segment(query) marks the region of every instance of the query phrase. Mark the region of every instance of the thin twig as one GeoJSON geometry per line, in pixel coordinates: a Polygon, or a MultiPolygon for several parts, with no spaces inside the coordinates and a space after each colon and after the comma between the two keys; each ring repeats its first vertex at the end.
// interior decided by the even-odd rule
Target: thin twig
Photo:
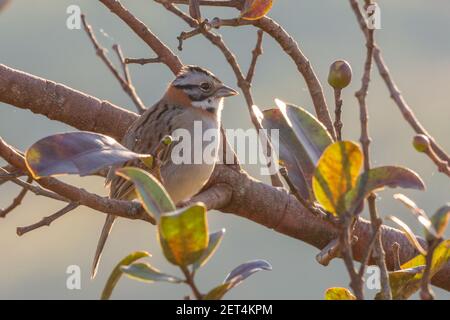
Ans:
{"type": "Polygon", "coordinates": [[[138,64],[142,65],[154,63],[160,63],[162,62],[161,58],[157,57],[155,58],[125,58],[124,62],[126,63],[124,64],[138,64]]]}
{"type": "Polygon", "coordinates": [[[186,277],[185,282],[187,284],[188,284],[192,291],[194,295],[197,300],[202,300],[203,298],[203,294],[201,294],[195,283],[194,278],[191,273],[187,267],[180,267],[180,268],[185,276],[186,277]]]}
{"type": "Polygon", "coordinates": [[[44,218],[38,222],[28,226],[22,227],[17,227],[16,232],[18,236],[21,236],[29,232],[41,227],[46,226],[50,226],[51,223],[62,216],[78,207],[78,203],[69,203],[69,204],[60,210],[53,214],[44,218]]]}
{"type": "Polygon", "coordinates": [[[120,45],[116,44],[115,43],[112,47],[112,48],[116,53],[119,61],[122,67],[123,74],[124,76],[124,80],[129,84],[131,83],[131,79],[128,67],[126,63],[125,64],[125,59],[121,48],[120,45]]]}
{"type": "Polygon", "coordinates": [[[361,262],[360,268],[358,273],[361,278],[364,276],[366,266],[368,265],[374,247],[378,237],[381,226],[382,225],[378,223],[376,232],[374,232],[368,246],[367,247],[365,254],[362,259],[361,262]]]}
{"type": "MultiPolygon", "coordinates": [[[[423,125],[419,121],[401,93],[389,71],[389,70],[383,58],[380,48],[374,43],[373,55],[375,63],[376,64],[380,75],[384,81],[387,87],[391,97],[407,122],[417,134],[425,134],[430,140],[432,147],[440,159],[447,162],[450,166],[450,157],[444,150],[427,131],[423,125]]],[[[357,0],[350,0],[351,6],[359,24],[360,28],[367,39],[369,35],[369,29],[367,26],[366,21],[357,0]]]]}
{"type": "Polygon", "coordinates": [[[398,242],[394,242],[391,247],[394,260],[394,271],[400,270],[401,269],[400,250],[401,248],[399,243],[398,242]]]}
{"type": "Polygon", "coordinates": [[[342,135],[341,131],[342,131],[343,124],[341,119],[342,107],[343,102],[341,98],[341,94],[342,90],[340,89],[334,89],[335,105],[335,120],[334,125],[336,133],[336,137],[337,141],[342,141],[342,135]]]}
{"type": "MultiPolygon", "coordinates": [[[[358,100],[360,108],[361,135],[360,140],[363,149],[364,159],[364,171],[367,172],[370,170],[370,157],[369,148],[371,140],[370,140],[368,128],[368,108],[366,102],[366,97],[368,92],[373,61],[374,41],[374,29],[368,29],[366,47],[367,51],[362,80],[361,89],[354,94],[358,100]]],[[[373,255],[380,270],[381,297],[388,300],[392,299],[392,295],[389,282],[389,278],[385,258],[385,253],[382,244],[381,234],[378,231],[382,222],[378,215],[376,207],[376,195],[372,192],[367,198],[372,225],[372,230],[377,236],[373,250],[373,255]]]]}
{"type": "Polygon", "coordinates": [[[263,54],[262,44],[264,32],[262,30],[258,30],[257,33],[257,41],[254,49],[252,52],[252,59],[247,73],[246,80],[248,83],[252,83],[258,58],[259,56],[263,54]]]}
{"type": "Polygon", "coordinates": [[[341,221],[341,227],[342,229],[340,234],[339,243],[340,252],[347,270],[349,274],[350,278],[350,285],[355,295],[358,300],[364,300],[363,281],[355,269],[353,258],[353,254],[351,238],[352,231],[354,222],[354,218],[349,214],[343,214],[341,221]]]}
{"type": "MultiPolygon", "coordinates": [[[[164,3],[164,7],[171,12],[180,17],[195,30],[201,30],[201,33],[214,45],[222,52],[229,65],[230,65],[237,79],[237,83],[243,94],[246,101],[251,120],[255,128],[259,131],[263,129],[252,109],[254,102],[251,90],[251,84],[246,79],[233,52],[227,46],[221,36],[209,30],[209,28],[205,27],[208,24],[200,24],[189,16],[170,3],[164,3]]],[[[284,187],[278,174],[279,173],[271,174],[271,181],[273,186],[280,187],[284,187]]],[[[271,159],[271,154],[272,150],[270,144],[267,142],[266,156],[268,160],[268,167],[272,166],[271,159]]]]}
{"type": "MultiPolygon", "coordinates": [[[[6,208],[4,209],[0,209],[0,218],[4,218],[9,213],[19,206],[22,202],[29,189],[22,187],[22,188],[18,195],[14,198],[12,203],[6,208]]],[[[32,178],[28,176],[27,183],[31,183],[32,182],[32,178]]]]}
{"type": "MultiPolygon", "coordinates": [[[[135,89],[132,83],[123,78],[110,60],[107,56],[104,48],[100,46],[92,30],[91,26],[87,22],[84,13],[81,18],[84,28],[96,51],[96,53],[105,64],[119,83],[125,92],[131,99],[137,108],[138,112],[142,114],[145,110],[145,106],[137,94],[135,89]]],[[[123,68],[124,66],[123,57],[121,57],[121,64],[123,68]]]]}
{"type": "Polygon", "coordinates": [[[421,286],[420,296],[422,300],[432,300],[434,299],[434,295],[430,286],[431,276],[432,275],[431,271],[433,262],[433,258],[434,252],[437,247],[442,241],[442,239],[433,239],[429,244],[429,246],[427,250],[426,259],[426,266],[422,277],[421,286]]]}
{"type": "MultiPolygon", "coordinates": [[[[21,179],[17,178],[11,178],[10,181],[23,188],[30,191],[35,194],[39,196],[43,196],[56,200],[66,202],[68,202],[68,199],[54,192],[49,191],[43,188],[34,185],[29,182],[22,181],[21,179]]],[[[0,168],[0,170],[2,173],[4,169],[0,168]]]]}
{"type": "Polygon", "coordinates": [[[141,21],[123,6],[119,0],[98,0],[104,5],[113,13],[119,17],[124,22],[152,49],[166,66],[176,75],[182,68],[183,64],[179,57],[172,52],[169,47],[165,44],[141,21]]]}

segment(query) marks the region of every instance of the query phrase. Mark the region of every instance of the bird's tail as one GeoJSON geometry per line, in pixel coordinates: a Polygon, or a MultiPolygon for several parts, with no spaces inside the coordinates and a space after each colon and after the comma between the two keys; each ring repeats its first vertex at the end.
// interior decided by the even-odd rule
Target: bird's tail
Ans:
{"type": "Polygon", "coordinates": [[[116,216],[112,215],[107,215],[106,220],[103,227],[100,238],[98,242],[96,251],[92,267],[91,278],[93,279],[97,273],[98,267],[102,252],[109,234],[113,226],[116,216]]]}

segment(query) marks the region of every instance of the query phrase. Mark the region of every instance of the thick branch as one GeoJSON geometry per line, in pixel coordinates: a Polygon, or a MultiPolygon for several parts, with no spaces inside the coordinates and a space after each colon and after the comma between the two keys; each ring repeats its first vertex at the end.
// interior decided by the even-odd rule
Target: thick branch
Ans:
{"type": "Polygon", "coordinates": [[[43,115],[50,119],[62,122],[81,130],[87,131],[100,132],[113,137],[119,140],[131,124],[136,118],[136,114],[117,107],[107,101],[103,101],[70,88],[62,84],[58,84],[52,81],[41,78],[19,71],[12,69],[4,65],[0,64],[0,101],[23,109],[27,109],[35,113],[43,115]]]}
{"type": "MultiPolygon", "coordinates": [[[[211,187],[218,184],[227,186],[232,192],[220,193],[214,197],[213,207],[223,212],[230,213],[246,218],[286,235],[305,242],[320,249],[324,248],[327,244],[338,237],[338,232],[332,224],[316,216],[302,206],[295,196],[289,194],[286,190],[278,189],[249,177],[245,172],[236,170],[232,166],[218,165],[210,183],[211,187]]],[[[97,116],[99,110],[88,108],[95,99],[84,94],[57,84],[52,85],[65,89],[52,97],[44,91],[35,89],[30,86],[30,82],[40,86],[43,79],[37,81],[35,77],[0,66],[0,101],[21,102],[20,107],[25,108],[22,99],[16,95],[21,95],[23,91],[15,90],[9,85],[4,87],[1,82],[5,77],[5,73],[20,74],[22,82],[30,87],[30,93],[25,92],[30,102],[41,99],[40,93],[46,95],[45,103],[40,109],[38,104],[34,104],[33,111],[44,115],[48,114],[49,109],[58,108],[60,101],[66,99],[65,94],[69,95],[74,103],[65,106],[56,119],[81,130],[85,130],[85,120],[81,121],[77,118],[81,108],[86,111],[83,115],[85,119],[97,116]]],[[[401,231],[387,226],[382,226],[381,230],[387,265],[391,271],[394,267],[394,256],[391,250],[393,243],[397,242],[401,247],[400,258],[402,263],[418,254],[401,231]]],[[[125,132],[122,128],[121,120],[126,121],[128,125],[138,116],[110,104],[103,104],[103,115],[110,117],[110,123],[118,124],[113,126],[96,126],[97,132],[111,135],[120,139],[125,132]]],[[[358,262],[362,260],[372,238],[372,228],[370,223],[361,218],[356,225],[354,234],[358,239],[353,248],[354,257],[358,262]]],[[[432,278],[432,284],[450,291],[450,263],[443,269],[432,278]]],[[[48,183],[48,189],[54,191],[50,187],[57,188],[60,181],[49,178],[54,183],[48,183]]],[[[120,208],[129,202],[121,202],[108,210],[120,208]]],[[[209,197],[205,197],[206,205],[209,205],[209,197]]],[[[422,245],[426,247],[426,241],[420,240],[422,245]]],[[[19,161],[18,168],[22,166],[19,161]]],[[[112,204],[111,200],[106,204],[112,204]]]]}

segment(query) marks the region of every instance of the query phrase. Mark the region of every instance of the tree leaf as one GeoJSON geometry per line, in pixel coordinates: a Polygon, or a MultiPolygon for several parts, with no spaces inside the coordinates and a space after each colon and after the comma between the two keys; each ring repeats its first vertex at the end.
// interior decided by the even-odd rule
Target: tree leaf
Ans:
{"type": "Polygon", "coordinates": [[[115,267],[111,273],[106,283],[101,296],[101,300],[108,300],[110,297],[115,287],[119,280],[122,275],[121,267],[129,265],[137,260],[142,258],[152,256],[148,252],[142,251],[137,251],[130,254],[120,261],[115,267]]]}
{"type": "Polygon", "coordinates": [[[421,281],[425,267],[426,266],[422,265],[413,268],[403,269],[391,272],[389,272],[389,279],[390,285],[392,292],[393,299],[398,300],[402,300],[407,299],[417,291],[420,287],[421,281]]]}
{"type": "MultiPolygon", "coordinates": [[[[450,238],[449,240],[445,240],[438,245],[434,251],[431,270],[432,275],[438,272],[450,259],[450,238]]],[[[403,269],[411,268],[426,264],[426,259],[424,255],[419,255],[404,263],[401,267],[403,269]]]]}
{"type": "Polygon", "coordinates": [[[193,270],[196,270],[207,263],[207,262],[212,256],[215,252],[221,242],[223,237],[225,233],[225,229],[224,228],[216,232],[209,234],[209,240],[207,249],[205,250],[203,254],[193,265],[193,270]]]}
{"type": "MultiPolygon", "coordinates": [[[[406,299],[416,292],[420,287],[426,262],[426,257],[423,255],[418,255],[401,266],[401,270],[389,273],[390,284],[391,286],[394,299],[406,299]]],[[[437,246],[433,254],[433,255],[430,273],[432,277],[444,267],[450,260],[450,240],[445,240],[437,246]]]]}
{"type": "Polygon", "coordinates": [[[306,199],[314,199],[311,193],[312,187],[312,177],[318,161],[324,150],[332,143],[332,139],[325,128],[315,117],[305,110],[299,107],[292,105],[287,105],[280,100],[275,99],[278,109],[271,109],[260,112],[258,108],[256,113],[263,128],[268,130],[275,129],[279,130],[279,141],[272,141],[275,150],[278,150],[278,156],[283,164],[288,170],[289,177],[300,193],[306,199]]]}
{"type": "Polygon", "coordinates": [[[109,136],[90,132],[68,132],[54,135],[44,138],[35,143],[26,151],[25,156],[26,164],[35,179],[42,177],[63,174],[76,174],[83,176],[92,174],[103,168],[138,158],[143,159],[149,159],[152,155],[140,154],[136,153],[126,148],[109,136]]]}
{"type": "Polygon", "coordinates": [[[136,167],[124,167],[116,170],[116,174],[124,178],[133,182],[135,186],[137,194],[145,210],[157,220],[159,219],[162,213],[174,211],[176,208],[168,193],[162,185],[156,178],[146,171],[136,167]]]}
{"type": "Polygon", "coordinates": [[[164,253],[169,262],[179,266],[186,266],[194,263],[199,260],[207,249],[209,241],[206,214],[206,207],[200,202],[189,207],[180,209],[170,213],[162,214],[158,225],[160,243],[164,253]]]}
{"type": "Polygon", "coordinates": [[[218,300],[222,299],[225,294],[233,288],[240,284],[244,280],[251,275],[259,271],[264,270],[272,270],[272,266],[268,262],[264,260],[254,260],[242,264],[234,269],[228,274],[223,283],[214,288],[204,296],[204,300],[218,300]]]}
{"type": "Polygon", "coordinates": [[[208,292],[203,298],[205,300],[218,300],[222,299],[224,295],[234,287],[234,284],[231,282],[226,282],[224,283],[219,285],[208,292]]]}
{"type": "Polygon", "coordinates": [[[426,254],[426,250],[421,246],[416,237],[408,225],[398,218],[394,216],[387,216],[386,218],[396,223],[405,234],[408,240],[420,253],[425,255],[426,254]]]}
{"type": "Polygon", "coordinates": [[[183,280],[175,276],[169,275],[161,272],[157,269],[147,263],[135,263],[130,265],[121,267],[122,272],[130,278],[144,282],[151,283],[159,281],[159,282],[182,283],[183,280]]]}
{"type": "Polygon", "coordinates": [[[425,187],[424,183],[418,175],[418,174],[411,170],[403,167],[395,166],[384,166],[371,169],[367,172],[362,173],[359,177],[354,188],[346,195],[345,204],[346,209],[351,212],[373,191],[386,187],[394,188],[397,187],[414,189],[423,190],[425,187]]]}
{"type": "Polygon", "coordinates": [[[436,233],[432,227],[432,223],[424,211],[415,204],[416,203],[406,196],[402,194],[395,194],[393,197],[401,202],[407,207],[416,218],[421,225],[423,225],[426,230],[426,232],[431,234],[434,237],[436,237],[436,233]]]}
{"type": "Polygon", "coordinates": [[[246,1],[243,8],[241,12],[240,18],[247,20],[257,20],[261,18],[267,14],[270,10],[271,9],[273,4],[273,0],[246,0],[246,1]]]}
{"type": "Polygon", "coordinates": [[[313,188],[314,194],[318,202],[328,211],[335,215],[339,215],[345,212],[346,208],[345,203],[345,196],[350,190],[354,188],[362,165],[363,155],[359,146],[353,142],[349,141],[340,141],[334,143],[327,148],[319,159],[313,178],[313,188]]]}
{"type": "MultiPolygon", "coordinates": [[[[433,227],[436,232],[435,237],[440,238],[444,235],[446,229],[450,219],[450,203],[445,205],[439,209],[437,211],[431,218],[431,220],[433,227]]],[[[430,239],[430,237],[427,233],[427,239],[430,239]]]]}
{"type": "Polygon", "coordinates": [[[339,287],[334,287],[332,288],[328,288],[326,291],[325,296],[325,300],[356,300],[356,298],[348,289],[339,287]]]}
{"type": "Polygon", "coordinates": [[[264,270],[268,270],[268,271],[272,270],[272,266],[268,262],[264,260],[254,260],[242,264],[237,267],[230,272],[225,279],[224,283],[228,282],[232,282],[234,283],[233,287],[236,286],[248,277],[253,274],[259,271],[264,270]]]}

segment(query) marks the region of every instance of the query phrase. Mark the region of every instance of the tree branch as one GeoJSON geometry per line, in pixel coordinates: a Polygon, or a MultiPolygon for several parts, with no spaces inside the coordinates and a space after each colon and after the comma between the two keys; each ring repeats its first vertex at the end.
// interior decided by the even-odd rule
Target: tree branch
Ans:
{"type": "MultiPolygon", "coordinates": [[[[332,224],[314,215],[302,205],[295,197],[284,190],[267,185],[248,176],[245,172],[235,169],[235,166],[217,165],[209,185],[213,186],[217,184],[225,185],[233,192],[222,199],[228,198],[229,202],[223,200],[214,202],[220,211],[233,214],[253,221],[288,236],[302,241],[321,249],[338,236],[338,232],[332,224]]],[[[86,130],[86,123],[92,123],[91,117],[95,119],[99,113],[97,106],[102,105],[102,112],[115,126],[95,125],[96,132],[113,136],[120,140],[125,132],[122,121],[128,125],[137,118],[136,114],[126,111],[108,103],[101,104],[99,100],[77,91],[0,65],[0,101],[16,106],[15,102],[22,108],[26,108],[26,101],[31,103],[31,109],[36,113],[44,115],[49,114],[49,110],[58,109],[62,102],[70,98],[72,103],[66,103],[64,108],[55,115],[51,113],[53,119],[61,121],[80,130],[86,130]],[[51,83],[52,88],[60,88],[57,94],[49,95],[42,83],[51,83]],[[18,75],[21,83],[13,86],[6,79],[17,81],[17,77],[11,75],[18,75]],[[19,88],[28,87],[30,91],[15,90],[19,88]],[[82,119],[79,118],[80,110],[84,111],[82,119]],[[24,101],[22,97],[23,93],[29,99],[24,101]],[[46,102],[41,104],[34,102],[40,100],[46,102]]],[[[394,242],[400,243],[401,248],[400,257],[401,261],[406,261],[417,255],[416,250],[412,247],[404,234],[399,230],[386,226],[382,226],[380,231],[382,235],[384,249],[391,248],[394,242]]],[[[353,247],[354,259],[361,261],[372,237],[372,231],[370,223],[363,219],[359,219],[355,226],[354,233],[358,240],[353,247]]],[[[89,204],[98,197],[101,204],[101,208],[126,218],[131,218],[124,213],[133,212],[130,202],[106,199],[96,196],[89,204]]],[[[433,284],[450,291],[450,262],[438,273],[432,279],[433,284]]],[[[78,187],[72,190],[54,178],[39,179],[45,182],[48,189],[63,192],[68,189],[72,192],[79,193],[78,187]]],[[[394,260],[392,250],[387,250],[386,260],[389,270],[394,269],[394,260]]],[[[23,163],[15,156],[10,162],[19,168],[23,168],[23,163]]],[[[70,200],[83,204],[79,196],[70,200]]],[[[421,239],[421,244],[426,247],[425,241],[421,239]]],[[[208,196],[205,200],[208,207],[208,196]]]]}
{"type": "Polygon", "coordinates": [[[150,29],[141,21],[138,19],[130,12],[117,0],[98,0],[108,8],[129,26],[159,57],[162,62],[167,65],[174,74],[178,73],[183,66],[181,61],[164,43],[160,41],[158,37],[152,33],[150,29]]]}
{"type": "MultiPolygon", "coordinates": [[[[92,208],[92,209],[106,213],[111,214],[130,219],[138,219],[154,223],[153,218],[148,215],[139,203],[112,199],[87,192],[86,190],[75,187],[60,181],[57,179],[49,177],[50,178],[41,178],[35,181],[44,188],[62,197],[57,200],[69,201],[92,208]]],[[[7,144],[0,138],[0,156],[10,164],[24,171],[28,172],[23,156],[7,144]]],[[[41,195],[50,196],[44,193],[41,195]]]]}
{"type": "MultiPolygon", "coordinates": [[[[433,149],[439,157],[450,165],[450,158],[441,146],[439,146],[432,136],[427,131],[419,121],[410,107],[402,95],[390,73],[381,53],[381,49],[374,42],[374,47],[373,54],[375,63],[379,71],[380,76],[382,77],[390,93],[391,97],[401,112],[404,118],[407,122],[417,134],[424,134],[429,138],[433,149]]],[[[350,0],[351,6],[359,24],[360,28],[367,39],[368,35],[368,30],[365,19],[356,0],[350,0]]]]}
{"type": "Polygon", "coordinates": [[[91,26],[87,23],[84,13],[81,18],[84,28],[95,49],[96,53],[105,64],[119,83],[125,92],[131,99],[135,105],[139,113],[143,113],[145,110],[145,106],[142,101],[137,94],[135,88],[131,83],[129,79],[129,74],[126,65],[123,61],[122,53],[119,47],[115,44],[113,47],[117,53],[121,64],[123,68],[124,72],[125,79],[120,75],[119,71],[115,68],[113,64],[107,56],[104,48],[100,46],[93,32],[91,26]]]}

